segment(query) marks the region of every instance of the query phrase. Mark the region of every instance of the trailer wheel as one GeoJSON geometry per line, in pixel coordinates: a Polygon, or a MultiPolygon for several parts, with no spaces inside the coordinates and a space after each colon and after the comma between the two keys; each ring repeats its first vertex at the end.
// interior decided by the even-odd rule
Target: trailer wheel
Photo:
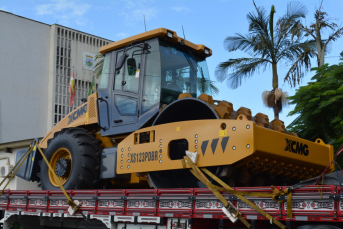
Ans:
{"type": "Polygon", "coordinates": [[[81,128],[70,128],[66,129],[63,129],[55,134],[54,138],[49,141],[48,146],[45,152],[48,161],[54,172],[50,171],[46,163],[43,160],[41,167],[41,182],[43,190],[59,190],[59,183],[61,183],[65,189],[90,189],[95,188],[99,182],[99,174],[101,149],[100,145],[101,141],[97,139],[90,133],[86,130],[81,128]],[[55,172],[57,176],[53,176],[55,172]]]}

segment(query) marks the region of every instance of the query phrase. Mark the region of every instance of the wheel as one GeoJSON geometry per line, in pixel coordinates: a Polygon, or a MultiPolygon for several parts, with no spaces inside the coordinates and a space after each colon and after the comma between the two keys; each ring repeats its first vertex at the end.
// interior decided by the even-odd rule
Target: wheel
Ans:
{"type": "MultiPolygon", "coordinates": [[[[184,98],[176,101],[168,105],[156,118],[152,126],[163,124],[183,121],[207,119],[218,119],[219,117],[211,107],[205,102],[201,100],[193,98],[184,98]]],[[[179,170],[170,170],[149,172],[148,174],[151,184],[156,188],[203,188],[207,186],[202,183],[187,169],[181,169],[179,170]]],[[[175,160],[182,159],[185,155],[185,151],[188,150],[188,142],[184,139],[170,141],[169,145],[170,159],[175,160]]],[[[218,174],[221,168],[218,166],[214,166],[210,167],[206,167],[213,173],[218,174]]],[[[211,182],[212,179],[208,178],[211,182]]]]}
{"type": "Polygon", "coordinates": [[[101,146],[100,148],[101,141],[97,139],[90,133],[86,130],[81,128],[70,128],[66,129],[63,129],[55,134],[54,138],[48,142],[48,146],[45,152],[45,155],[50,165],[54,171],[50,171],[46,163],[43,161],[41,165],[41,182],[43,190],[59,190],[59,183],[61,183],[65,189],[90,189],[95,188],[99,182],[99,174],[100,164],[101,146]]]}

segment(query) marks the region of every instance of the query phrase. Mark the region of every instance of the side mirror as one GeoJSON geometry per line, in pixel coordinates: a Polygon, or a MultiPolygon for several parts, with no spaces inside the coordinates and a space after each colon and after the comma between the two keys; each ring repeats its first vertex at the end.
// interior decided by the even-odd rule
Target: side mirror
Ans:
{"type": "Polygon", "coordinates": [[[134,58],[130,58],[128,59],[127,60],[127,65],[128,75],[132,76],[135,75],[137,69],[136,62],[134,58]]]}
{"type": "Polygon", "coordinates": [[[129,55],[125,53],[118,59],[115,69],[116,70],[120,70],[123,66],[125,62],[125,61],[129,55]]]}

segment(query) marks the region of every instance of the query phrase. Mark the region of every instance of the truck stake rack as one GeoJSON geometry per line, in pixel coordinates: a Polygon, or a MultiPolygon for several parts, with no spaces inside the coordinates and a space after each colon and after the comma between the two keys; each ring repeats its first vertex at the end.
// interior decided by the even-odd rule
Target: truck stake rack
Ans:
{"type": "MultiPolygon", "coordinates": [[[[73,199],[81,202],[79,209],[88,219],[94,219],[102,221],[107,227],[111,229],[111,222],[140,223],[149,223],[160,224],[166,218],[181,218],[192,219],[188,222],[198,219],[218,219],[223,220],[228,219],[220,209],[224,206],[212,193],[209,189],[205,188],[189,189],[145,189],[99,190],[70,190],[66,192],[73,199]]],[[[293,218],[287,219],[287,202],[281,203],[266,198],[252,197],[246,197],[251,201],[278,220],[290,225],[291,221],[324,222],[336,223],[343,222],[343,199],[340,187],[333,185],[315,186],[313,185],[294,190],[292,198],[292,206],[293,218]]],[[[22,215],[56,218],[83,218],[79,211],[75,216],[69,215],[67,200],[62,191],[47,191],[5,190],[0,199],[0,207],[4,214],[5,221],[12,215],[24,216],[22,215]]],[[[257,221],[268,221],[264,216],[260,215],[249,206],[237,199],[234,195],[223,193],[224,197],[233,203],[246,220],[257,221]]],[[[234,189],[238,191],[257,192],[270,192],[270,187],[246,187],[234,189]]],[[[277,186],[278,190],[285,190],[286,186],[277,186]]]]}

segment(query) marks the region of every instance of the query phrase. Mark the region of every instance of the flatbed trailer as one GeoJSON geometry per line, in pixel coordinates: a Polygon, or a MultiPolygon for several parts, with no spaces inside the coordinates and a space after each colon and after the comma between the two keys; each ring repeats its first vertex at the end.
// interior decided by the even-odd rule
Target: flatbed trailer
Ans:
{"type": "MultiPolygon", "coordinates": [[[[48,228],[90,228],[131,229],[138,228],[194,229],[217,228],[247,228],[238,221],[234,224],[226,217],[222,211],[223,204],[213,194],[208,188],[183,189],[142,189],[94,190],[68,190],[67,192],[73,201],[77,200],[82,204],[74,216],[69,215],[67,200],[62,191],[37,190],[33,191],[21,190],[5,190],[0,199],[0,205],[3,215],[4,228],[26,229],[37,228],[43,229],[48,228]]],[[[285,225],[289,228],[316,228],[319,224],[324,226],[319,228],[343,228],[343,200],[340,186],[332,185],[325,185],[321,186],[311,185],[294,190],[292,194],[292,218],[287,218],[287,201],[283,202],[274,201],[269,198],[253,197],[246,197],[252,202],[285,225]]],[[[231,194],[222,193],[224,197],[234,205],[243,217],[251,223],[252,228],[277,228],[276,225],[271,225],[268,219],[261,215],[249,206],[231,194]]],[[[271,187],[238,187],[234,190],[251,192],[270,193],[271,187]]],[[[280,190],[286,190],[287,186],[276,186],[280,190]]]]}

